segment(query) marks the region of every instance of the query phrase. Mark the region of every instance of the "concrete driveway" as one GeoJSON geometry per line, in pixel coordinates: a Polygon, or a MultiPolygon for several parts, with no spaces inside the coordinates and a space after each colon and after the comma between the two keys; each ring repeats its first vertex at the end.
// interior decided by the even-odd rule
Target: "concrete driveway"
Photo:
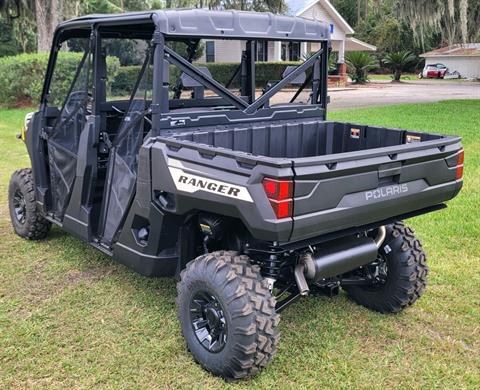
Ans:
{"type": "Polygon", "coordinates": [[[331,102],[328,109],[334,110],[406,103],[414,103],[437,102],[442,100],[459,99],[480,99],[480,82],[465,82],[437,80],[420,80],[416,81],[408,81],[399,83],[383,82],[370,83],[365,86],[359,86],[358,88],[334,89],[329,91],[331,102]]]}
{"type": "MultiPolygon", "coordinates": [[[[406,103],[414,103],[437,102],[442,100],[459,99],[480,99],[480,82],[475,82],[444,80],[412,80],[399,83],[392,83],[389,81],[382,82],[382,81],[373,82],[363,86],[354,86],[343,88],[329,89],[330,102],[329,110],[336,110],[377,106],[406,103]]],[[[293,95],[293,90],[279,93],[272,98],[271,104],[282,104],[288,102],[293,95]]],[[[308,98],[310,92],[303,92],[297,99],[298,102],[305,102],[308,98]]]]}

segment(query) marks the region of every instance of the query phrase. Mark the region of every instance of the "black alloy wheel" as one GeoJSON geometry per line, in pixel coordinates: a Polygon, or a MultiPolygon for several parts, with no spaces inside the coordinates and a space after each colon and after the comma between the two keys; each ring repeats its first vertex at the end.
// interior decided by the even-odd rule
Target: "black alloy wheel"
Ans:
{"type": "Polygon", "coordinates": [[[210,352],[216,353],[222,350],[226,344],[227,338],[226,320],[223,309],[215,296],[209,292],[205,291],[198,291],[192,298],[190,304],[190,318],[193,329],[198,340],[202,345],[205,348],[210,352]]]}
{"type": "Polygon", "coordinates": [[[14,216],[19,223],[24,224],[26,219],[26,204],[24,196],[20,189],[17,189],[14,194],[13,199],[14,216]]]}

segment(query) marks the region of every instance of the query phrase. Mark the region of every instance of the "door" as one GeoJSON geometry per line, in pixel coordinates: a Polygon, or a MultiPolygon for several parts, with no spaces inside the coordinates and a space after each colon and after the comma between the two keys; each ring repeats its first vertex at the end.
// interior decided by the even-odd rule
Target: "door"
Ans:
{"type": "Polygon", "coordinates": [[[44,137],[47,144],[48,162],[50,177],[50,195],[51,203],[48,209],[57,220],[62,220],[70,198],[76,174],[78,147],[80,135],[84,128],[91,103],[91,75],[92,61],[89,42],[89,38],[72,38],[62,43],[57,55],[50,84],[45,115],[44,137]]]}
{"type": "Polygon", "coordinates": [[[128,102],[128,107],[116,132],[111,143],[106,178],[101,215],[101,225],[100,234],[102,242],[109,245],[114,241],[116,234],[125,218],[135,193],[135,188],[137,177],[139,151],[146,133],[150,130],[150,121],[147,117],[152,85],[150,62],[151,58],[150,48],[143,50],[144,56],[143,64],[140,69],[136,82],[128,102]]]}

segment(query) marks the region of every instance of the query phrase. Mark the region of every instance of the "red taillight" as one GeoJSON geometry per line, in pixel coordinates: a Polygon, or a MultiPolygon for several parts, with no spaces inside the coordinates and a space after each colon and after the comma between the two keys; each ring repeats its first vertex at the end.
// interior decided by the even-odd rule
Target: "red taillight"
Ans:
{"type": "Polygon", "coordinates": [[[278,200],[284,200],[292,197],[293,193],[293,182],[289,180],[277,180],[269,178],[264,178],[263,182],[263,186],[265,190],[266,194],[269,199],[278,200]]]}
{"type": "Polygon", "coordinates": [[[291,199],[281,201],[277,201],[270,199],[270,203],[272,207],[277,218],[280,219],[290,217],[292,216],[293,200],[291,199]]]}
{"type": "Polygon", "coordinates": [[[292,216],[293,208],[293,181],[289,180],[278,180],[269,178],[265,178],[262,183],[266,194],[278,219],[284,218],[292,216]]]}
{"type": "Polygon", "coordinates": [[[458,154],[457,160],[456,175],[456,180],[458,180],[462,178],[463,177],[464,159],[464,151],[465,150],[461,149],[458,154]]]}

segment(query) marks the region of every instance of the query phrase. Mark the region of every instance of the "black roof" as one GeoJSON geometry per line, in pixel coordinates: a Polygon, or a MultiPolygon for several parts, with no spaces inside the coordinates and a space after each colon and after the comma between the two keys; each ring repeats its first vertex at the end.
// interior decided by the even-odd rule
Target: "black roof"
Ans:
{"type": "Polygon", "coordinates": [[[128,26],[140,30],[142,25],[155,25],[156,29],[168,37],[190,37],[228,39],[259,39],[305,41],[319,41],[328,40],[330,36],[330,30],[328,24],[321,22],[298,17],[234,10],[225,10],[221,11],[202,9],[168,9],[152,11],[132,12],[118,14],[96,14],[84,16],[61,23],[58,29],[63,30],[89,27],[95,24],[114,26],[128,26]]]}

